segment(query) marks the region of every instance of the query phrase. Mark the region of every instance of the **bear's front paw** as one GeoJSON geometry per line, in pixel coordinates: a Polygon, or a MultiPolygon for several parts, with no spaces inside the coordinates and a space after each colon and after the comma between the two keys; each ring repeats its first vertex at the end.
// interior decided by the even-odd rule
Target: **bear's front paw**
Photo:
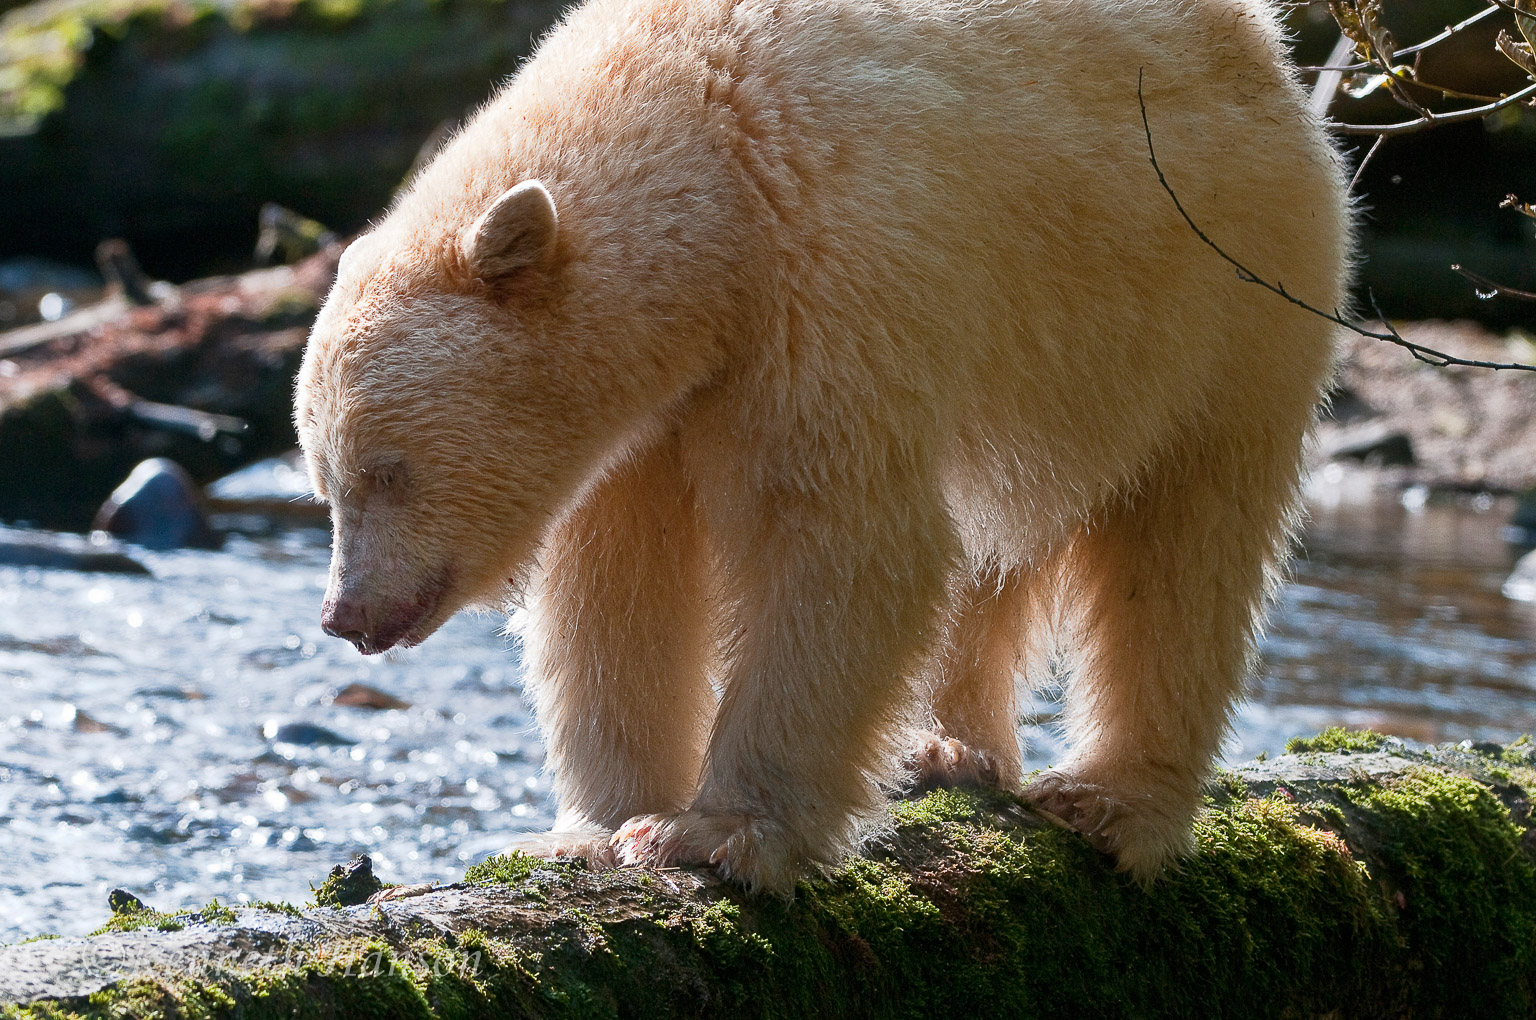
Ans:
{"type": "Polygon", "coordinates": [[[799,857],[789,846],[778,825],[763,819],[741,814],[718,814],[695,810],[637,816],[619,828],[611,839],[619,860],[627,865],[669,866],[687,864],[716,865],[724,876],[745,884],[749,891],[763,890],[786,895],[792,891],[798,873],[799,857]]]}
{"type": "Polygon", "coordinates": [[[1117,869],[1144,883],[1156,878],[1170,863],[1190,849],[1193,803],[1176,794],[1160,795],[1155,791],[1092,780],[1069,769],[1047,771],[1026,787],[1022,796],[1040,811],[1082,834],[1092,846],[1115,859],[1117,869]]]}
{"type": "Polygon", "coordinates": [[[940,732],[922,730],[913,734],[913,746],[907,761],[907,771],[911,778],[911,789],[916,792],[964,785],[994,787],[1002,787],[1001,768],[989,752],[974,749],[940,732]]]}
{"type": "Polygon", "coordinates": [[[524,833],[514,838],[510,844],[497,853],[497,857],[519,853],[541,858],[579,858],[585,860],[592,869],[599,870],[616,867],[618,863],[618,856],[612,843],[612,832],[606,828],[586,827],[574,829],[524,833]]]}

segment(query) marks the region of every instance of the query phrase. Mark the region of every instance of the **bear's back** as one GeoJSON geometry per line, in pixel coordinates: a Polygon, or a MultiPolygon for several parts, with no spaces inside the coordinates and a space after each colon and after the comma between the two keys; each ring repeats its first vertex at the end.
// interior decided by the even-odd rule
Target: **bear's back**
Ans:
{"type": "Polygon", "coordinates": [[[959,2],[597,0],[577,9],[421,180],[398,220],[428,249],[432,231],[458,230],[505,187],[538,176],[552,190],[574,258],[566,274],[572,293],[591,293],[579,310],[636,328],[654,321],[666,344],[721,344],[727,369],[710,389],[703,430],[750,432],[771,447],[775,431],[822,419],[884,421],[899,448],[941,460],[956,506],[1026,508],[1023,518],[1069,520],[1127,484],[1177,433],[1228,421],[1237,407],[1261,424],[1269,408],[1309,407],[1331,365],[1328,324],[1243,280],[1184,221],[1148,161],[1149,135],[1168,181],[1201,229],[1251,270],[1321,309],[1343,304],[1350,231],[1340,165],[1290,69],[1272,8],[1260,0],[1059,0],[959,2]]]}

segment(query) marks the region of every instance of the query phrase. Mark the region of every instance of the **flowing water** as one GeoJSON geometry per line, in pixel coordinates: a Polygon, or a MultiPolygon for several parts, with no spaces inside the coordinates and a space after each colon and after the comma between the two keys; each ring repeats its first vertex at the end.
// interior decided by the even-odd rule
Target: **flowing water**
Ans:
{"type": "MultiPolygon", "coordinates": [[[[124,886],[161,910],[271,898],[302,902],[332,865],[364,850],[387,881],[452,880],[518,829],[548,827],[553,816],[540,748],[520,688],[517,649],[496,618],[461,615],[421,647],[386,659],[363,658],[317,626],[329,545],[322,529],[302,528],[233,538],[222,552],[140,553],[153,578],[0,566],[0,943],[43,932],[79,934],[105,921],[107,891],[124,886]],[[403,707],[363,708],[336,702],[351,683],[398,698],[403,707]]],[[[1272,618],[1260,677],[1240,714],[1225,756],[1238,761],[1334,723],[1372,726],[1421,740],[1506,739],[1536,729],[1536,607],[1506,600],[1499,589],[1514,557],[1499,535],[1509,504],[1484,497],[1406,506],[1395,498],[1315,507],[1304,550],[1272,618]]],[[[1034,765],[1045,764],[1061,751],[1050,700],[1041,696],[1026,727],[1034,765]]]]}

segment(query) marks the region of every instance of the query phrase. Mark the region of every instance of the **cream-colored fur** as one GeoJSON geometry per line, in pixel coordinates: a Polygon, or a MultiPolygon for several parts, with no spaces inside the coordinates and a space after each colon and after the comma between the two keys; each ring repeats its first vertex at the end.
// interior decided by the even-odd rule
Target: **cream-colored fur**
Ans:
{"type": "Polygon", "coordinates": [[[1022,783],[1013,687],[1023,657],[1057,639],[1072,657],[1067,719],[1072,755],[1025,791],[1144,878],[1188,847],[1190,820],[1252,655],[1255,627],[1294,522],[1299,450],[1332,360],[1330,325],[1243,281],[1180,220],[1149,165],[1136,92],[1139,73],[1161,167],[1203,230],[1253,270],[1323,309],[1342,301],[1350,234],[1339,166],[1285,63],[1273,12],[1263,0],[694,0],[596,0],[573,12],[347,257],[312,338],[299,385],[298,427],[337,530],[326,626],[369,651],[420,641],[460,606],[526,596],[525,663],[560,801],[556,831],[522,846],[641,863],[714,862],[747,885],[783,891],[808,864],[833,860],[880,798],[904,750],[925,779],[1022,783]]]}

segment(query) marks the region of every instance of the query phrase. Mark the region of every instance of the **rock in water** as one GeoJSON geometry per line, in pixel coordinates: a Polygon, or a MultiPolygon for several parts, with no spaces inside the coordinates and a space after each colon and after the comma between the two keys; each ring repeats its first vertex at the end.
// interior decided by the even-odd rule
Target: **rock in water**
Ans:
{"type": "Polygon", "coordinates": [[[344,736],[317,724],[302,722],[288,722],[279,724],[275,720],[266,722],[263,728],[263,735],[274,743],[283,743],[301,746],[345,746],[355,744],[355,740],[344,736]]]}
{"type": "Polygon", "coordinates": [[[1502,593],[1509,599],[1526,602],[1536,602],[1536,550],[1525,554],[1519,559],[1502,587],[1502,593]]]}
{"type": "Polygon", "coordinates": [[[378,689],[362,683],[351,683],[339,691],[333,701],[333,705],[377,710],[402,710],[411,707],[409,703],[378,689]]]}
{"type": "Polygon", "coordinates": [[[339,864],[333,867],[328,877],[313,894],[317,906],[345,907],[364,903],[383,888],[383,883],[373,874],[370,856],[361,854],[346,864],[339,864]]]}
{"type": "Polygon", "coordinates": [[[91,543],[77,535],[30,531],[0,527],[0,566],[35,567],[93,572],[147,575],[151,573],[143,564],[120,552],[91,543]]]}
{"type": "Polygon", "coordinates": [[[188,474],[176,463],[165,458],[154,458],[140,463],[111,495],[96,515],[93,528],[150,549],[197,548],[219,548],[223,538],[209,526],[201,506],[199,490],[188,474]]]}

